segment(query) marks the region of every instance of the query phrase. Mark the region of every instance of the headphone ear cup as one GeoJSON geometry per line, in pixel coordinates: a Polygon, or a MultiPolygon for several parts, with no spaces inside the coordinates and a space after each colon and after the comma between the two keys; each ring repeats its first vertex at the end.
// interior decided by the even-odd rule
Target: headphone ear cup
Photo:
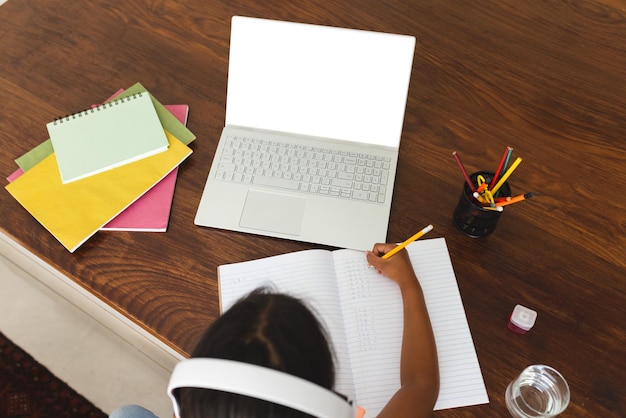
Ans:
{"type": "Polygon", "coordinates": [[[172,403],[173,409],[174,414],[175,418],[181,418],[180,411],[180,404],[177,391],[178,388],[174,388],[170,389],[168,386],[168,396],[169,396],[172,403]]]}
{"type": "Polygon", "coordinates": [[[239,394],[282,405],[308,414],[320,418],[356,418],[356,410],[350,401],[344,399],[330,390],[298,377],[276,370],[247,363],[229,360],[209,358],[192,358],[181,362],[177,364],[171,376],[167,390],[172,403],[176,417],[180,418],[180,407],[176,392],[180,388],[193,388],[210,389],[239,394]]]}

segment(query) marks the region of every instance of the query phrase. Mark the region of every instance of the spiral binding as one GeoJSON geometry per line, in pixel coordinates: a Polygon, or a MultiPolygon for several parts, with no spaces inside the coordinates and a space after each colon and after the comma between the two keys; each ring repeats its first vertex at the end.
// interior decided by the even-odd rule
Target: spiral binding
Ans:
{"type": "Polygon", "coordinates": [[[59,124],[67,123],[78,118],[92,114],[97,113],[112,107],[117,106],[121,103],[128,102],[142,96],[144,92],[139,92],[127,97],[110,101],[101,105],[72,114],[60,117],[56,119],[52,122],[55,126],[59,124]]]}

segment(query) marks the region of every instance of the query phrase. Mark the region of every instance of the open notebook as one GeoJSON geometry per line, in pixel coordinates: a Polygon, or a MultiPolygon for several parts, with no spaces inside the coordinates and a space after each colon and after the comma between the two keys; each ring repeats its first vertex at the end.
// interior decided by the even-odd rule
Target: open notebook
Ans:
{"type": "MultiPolygon", "coordinates": [[[[352,250],[309,250],[240,263],[219,266],[220,306],[224,312],[238,299],[259,286],[270,286],[279,291],[304,299],[319,316],[329,332],[338,360],[336,390],[348,396],[367,410],[367,416],[376,416],[400,386],[399,375],[403,317],[401,296],[397,284],[368,268],[364,253],[352,250]]],[[[486,390],[445,240],[438,238],[413,242],[407,247],[412,263],[423,289],[437,345],[441,384],[436,409],[451,408],[488,402],[486,390]]]]}
{"type": "Polygon", "coordinates": [[[211,167],[195,219],[197,225],[219,228],[347,248],[364,249],[386,239],[397,161],[416,38],[410,36],[235,16],[232,21],[225,125],[211,167]]]}

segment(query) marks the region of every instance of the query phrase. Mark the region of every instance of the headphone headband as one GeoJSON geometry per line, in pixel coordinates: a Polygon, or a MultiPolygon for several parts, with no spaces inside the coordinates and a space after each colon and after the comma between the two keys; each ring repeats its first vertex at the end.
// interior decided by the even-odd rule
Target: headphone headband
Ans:
{"type": "Polygon", "coordinates": [[[286,406],[301,411],[319,418],[355,418],[356,410],[350,403],[331,391],[304,379],[277,370],[242,362],[212,358],[192,358],[178,363],[171,376],[167,391],[172,401],[176,417],[180,418],[180,409],[174,393],[176,389],[185,387],[211,389],[244,395],[286,406]]]}

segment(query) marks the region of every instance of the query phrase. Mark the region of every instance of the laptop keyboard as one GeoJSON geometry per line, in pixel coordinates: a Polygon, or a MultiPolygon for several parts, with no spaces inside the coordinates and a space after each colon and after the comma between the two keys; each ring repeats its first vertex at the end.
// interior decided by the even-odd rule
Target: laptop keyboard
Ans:
{"type": "Polygon", "coordinates": [[[390,164],[390,157],[344,151],[339,149],[312,147],[256,138],[237,136],[229,136],[225,142],[225,146],[218,164],[215,176],[217,180],[263,186],[342,198],[374,203],[384,203],[387,189],[390,164]]]}

